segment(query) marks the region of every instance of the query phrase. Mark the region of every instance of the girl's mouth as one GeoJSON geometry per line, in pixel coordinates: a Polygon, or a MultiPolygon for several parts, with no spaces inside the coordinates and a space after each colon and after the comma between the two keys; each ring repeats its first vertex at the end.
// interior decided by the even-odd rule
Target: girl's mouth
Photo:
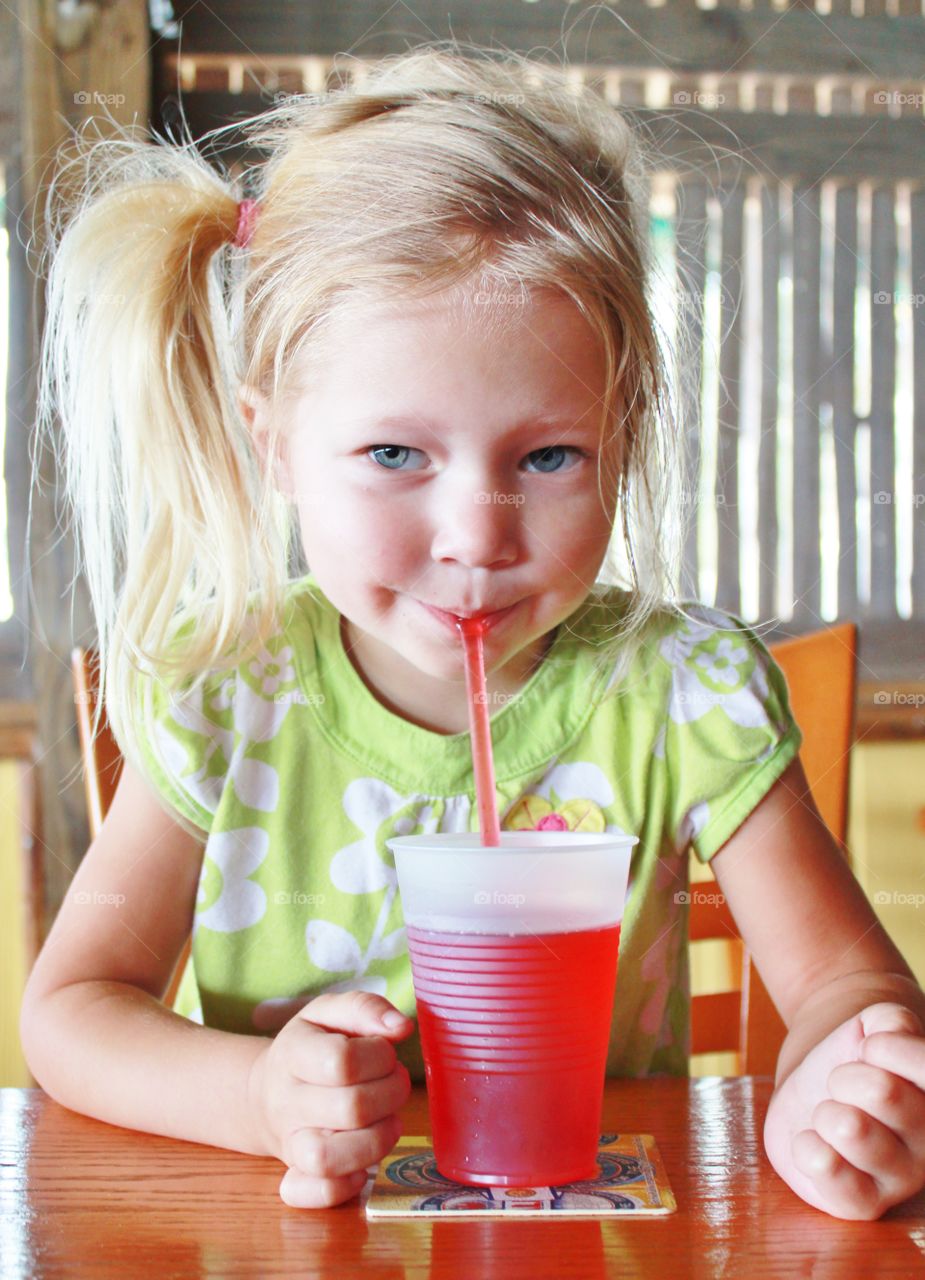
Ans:
{"type": "Polygon", "coordinates": [[[482,624],[483,630],[487,631],[495,628],[508,618],[518,606],[519,602],[500,610],[469,615],[459,615],[419,602],[433,616],[445,626],[457,631],[457,617],[471,617],[478,618],[482,624]]]}

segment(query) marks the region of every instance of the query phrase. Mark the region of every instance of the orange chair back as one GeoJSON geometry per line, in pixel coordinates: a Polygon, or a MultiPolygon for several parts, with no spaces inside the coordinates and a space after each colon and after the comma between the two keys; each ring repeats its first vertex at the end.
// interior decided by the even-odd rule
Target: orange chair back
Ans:
{"type": "Polygon", "coordinates": [[[786,676],[793,712],[805,735],[800,755],[815,803],[830,830],[844,849],[847,840],[850,752],[855,734],[857,675],[857,626],[847,622],[824,631],[782,642],[770,650],[786,676]]]}
{"type": "MultiPolygon", "coordinates": [[[[800,756],[815,804],[839,844],[846,852],[850,751],[854,737],[857,679],[857,626],[851,622],[771,645],[770,651],[784,673],[788,685],[791,708],[804,736],[800,756]]],[[[737,990],[692,996],[691,1013],[692,1053],[735,1052],[740,1074],[772,1074],[787,1030],[741,940],[728,907],[707,895],[692,896],[690,915],[690,943],[721,939],[733,949],[733,964],[739,975],[737,990]]]]}

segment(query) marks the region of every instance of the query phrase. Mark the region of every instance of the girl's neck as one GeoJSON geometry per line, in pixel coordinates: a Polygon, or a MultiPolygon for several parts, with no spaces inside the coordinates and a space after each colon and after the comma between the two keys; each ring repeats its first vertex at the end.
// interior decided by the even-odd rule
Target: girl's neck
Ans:
{"type": "MultiPolygon", "coordinates": [[[[454,735],[469,731],[469,712],[464,675],[457,681],[447,681],[414,668],[391,649],[368,636],[341,615],[341,637],[345,652],[364,684],[383,706],[406,721],[431,732],[446,735],[454,735]]],[[[556,637],[553,631],[541,637],[509,663],[502,672],[487,676],[486,683],[493,714],[504,706],[507,699],[514,697],[541,665],[556,637]]]]}

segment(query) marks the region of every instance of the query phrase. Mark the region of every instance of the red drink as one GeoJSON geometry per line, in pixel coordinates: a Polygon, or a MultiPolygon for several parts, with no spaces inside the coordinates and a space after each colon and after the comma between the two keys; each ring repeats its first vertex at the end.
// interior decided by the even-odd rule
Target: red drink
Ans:
{"type": "Polygon", "coordinates": [[[427,1079],[436,1162],[443,1176],[466,1183],[513,1186],[552,1185],[596,1177],[604,1076],[614,996],[620,924],[574,932],[512,935],[438,932],[406,926],[427,1079]]]}

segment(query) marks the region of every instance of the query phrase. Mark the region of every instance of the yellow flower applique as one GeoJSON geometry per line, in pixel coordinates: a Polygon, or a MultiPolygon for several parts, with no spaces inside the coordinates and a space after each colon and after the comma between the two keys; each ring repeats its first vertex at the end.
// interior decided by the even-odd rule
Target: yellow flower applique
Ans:
{"type": "Polygon", "coordinates": [[[515,830],[565,831],[604,832],[606,825],[604,815],[599,806],[591,799],[577,798],[557,803],[557,798],[553,792],[553,803],[538,794],[524,795],[515,805],[505,819],[503,825],[504,829],[515,830]]]}

